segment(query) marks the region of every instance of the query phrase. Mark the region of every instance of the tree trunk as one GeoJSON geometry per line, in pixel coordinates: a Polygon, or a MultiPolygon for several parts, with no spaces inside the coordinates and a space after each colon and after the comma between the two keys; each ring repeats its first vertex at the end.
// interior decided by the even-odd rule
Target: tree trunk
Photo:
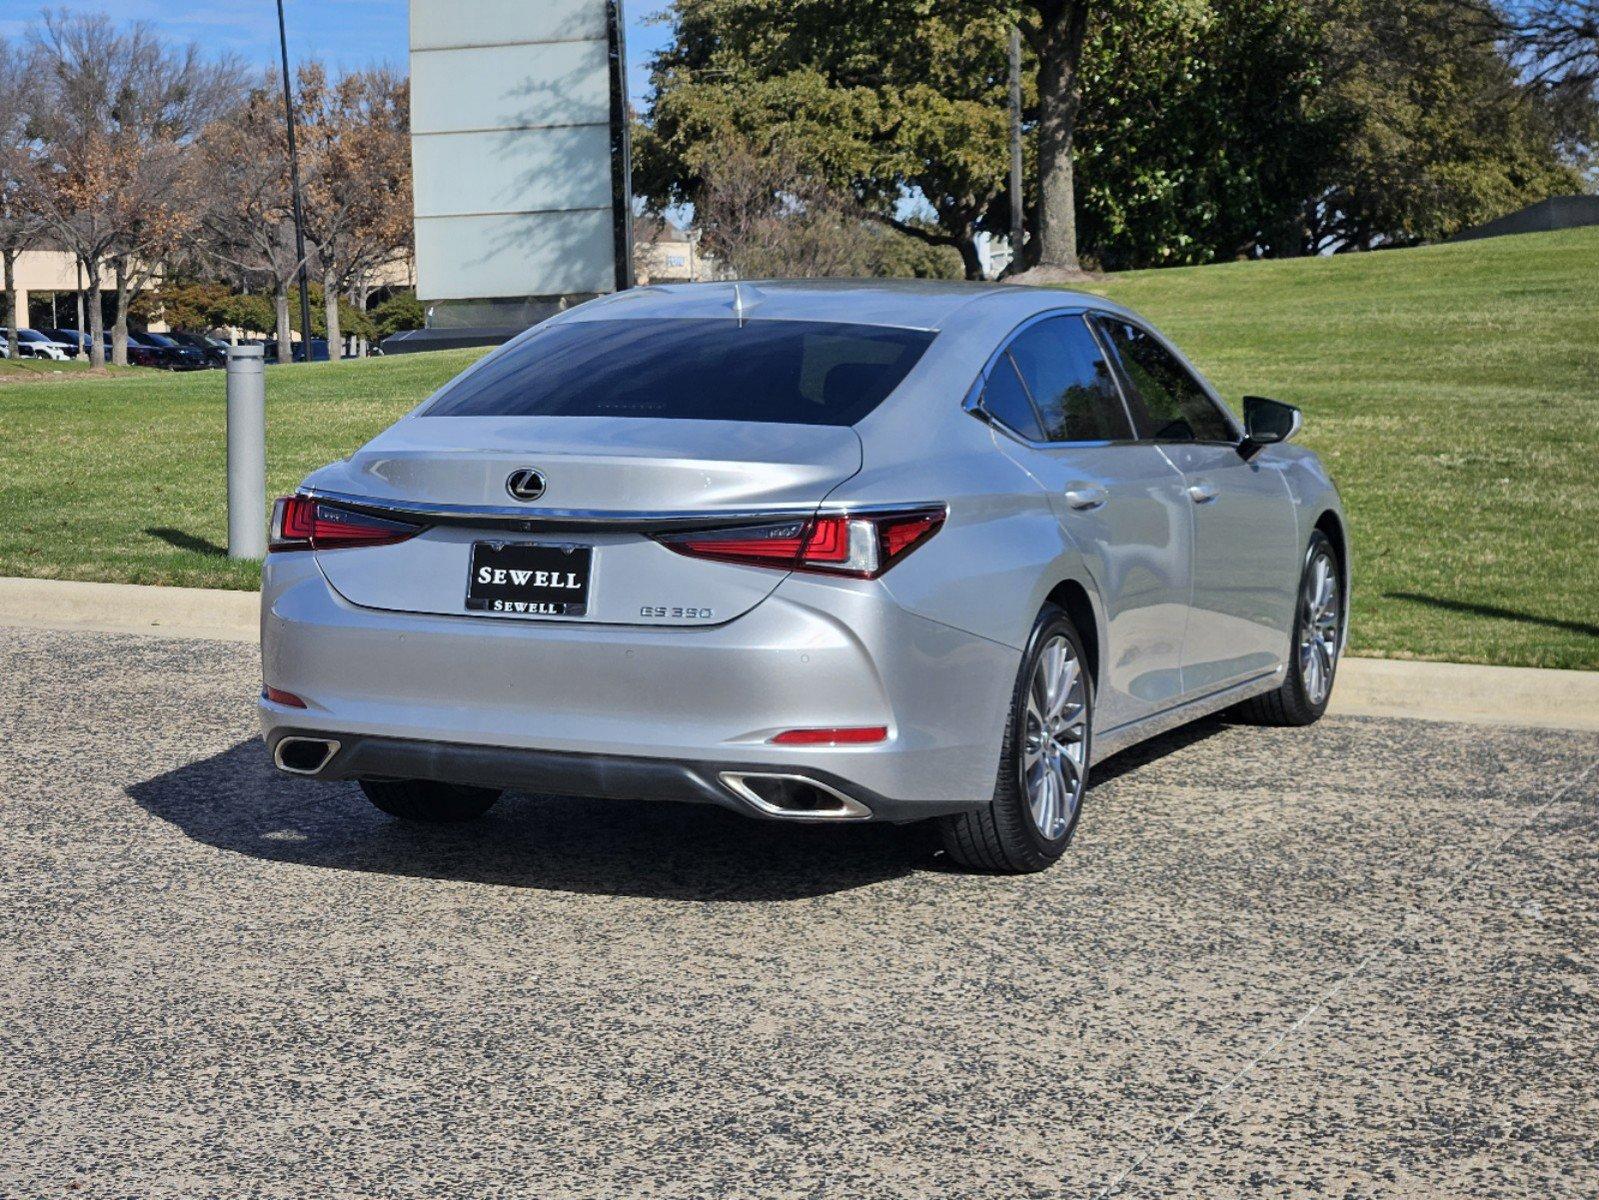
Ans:
{"type": "MultiPolygon", "coordinates": [[[[353,294],[353,301],[355,305],[363,314],[367,314],[370,295],[370,286],[366,279],[365,271],[361,271],[358,282],[354,285],[353,294]]],[[[360,358],[368,358],[369,350],[369,343],[366,334],[358,335],[356,343],[356,355],[360,358]]]]}
{"type": "Polygon", "coordinates": [[[6,341],[7,357],[14,362],[20,357],[19,342],[16,330],[23,324],[19,320],[15,279],[15,264],[18,252],[10,248],[5,248],[0,254],[3,259],[4,286],[7,298],[7,330],[6,341]]]}
{"type": "Polygon", "coordinates": [[[975,238],[968,233],[959,238],[956,247],[961,257],[966,279],[970,281],[980,281],[985,278],[983,267],[975,238]]]}
{"type": "MultiPolygon", "coordinates": [[[[342,348],[339,323],[337,282],[333,272],[329,270],[324,273],[324,290],[326,337],[330,362],[338,362],[342,357],[342,348]]],[[[306,360],[310,362],[309,341],[306,360]]]]}
{"type": "Polygon", "coordinates": [[[1073,271],[1081,270],[1078,255],[1073,164],[1073,142],[1081,95],[1079,68],[1091,0],[1048,0],[1040,5],[1041,21],[1038,76],[1040,198],[1038,228],[1038,266],[1073,271]]]}
{"type": "Polygon", "coordinates": [[[102,293],[98,262],[84,262],[88,296],[88,317],[91,367],[102,370],[106,365],[105,356],[103,309],[101,301],[102,293]]]}
{"type": "Polygon", "coordinates": [[[125,260],[117,259],[113,265],[116,308],[112,334],[114,365],[128,366],[127,316],[129,287],[125,260]]]}
{"type": "Polygon", "coordinates": [[[275,300],[277,335],[277,363],[282,364],[292,363],[292,353],[288,290],[284,284],[280,282],[275,285],[275,300]]]}

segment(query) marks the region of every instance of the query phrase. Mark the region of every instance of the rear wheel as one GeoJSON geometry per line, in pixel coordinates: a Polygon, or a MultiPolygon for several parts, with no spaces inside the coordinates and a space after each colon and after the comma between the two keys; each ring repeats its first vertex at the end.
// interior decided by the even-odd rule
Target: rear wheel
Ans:
{"type": "Polygon", "coordinates": [[[499,790],[423,780],[360,780],[360,787],[370,801],[382,811],[405,820],[438,824],[465,822],[480,817],[492,807],[502,794],[499,790]]]}
{"type": "Polygon", "coordinates": [[[1093,686],[1078,633],[1064,611],[1051,605],[1040,614],[1019,672],[1008,721],[994,797],[984,809],[939,819],[944,848],[954,862],[967,869],[1011,873],[1038,872],[1062,856],[1075,831],[1088,774],[1092,724],[1093,686]]]}
{"type": "Polygon", "coordinates": [[[1319,720],[1327,708],[1335,678],[1343,630],[1343,594],[1336,554],[1329,539],[1320,530],[1313,532],[1306,554],[1297,604],[1288,672],[1282,684],[1275,690],[1239,704],[1234,714],[1249,723],[1280,726],[1304,726],[1319,720]]]}

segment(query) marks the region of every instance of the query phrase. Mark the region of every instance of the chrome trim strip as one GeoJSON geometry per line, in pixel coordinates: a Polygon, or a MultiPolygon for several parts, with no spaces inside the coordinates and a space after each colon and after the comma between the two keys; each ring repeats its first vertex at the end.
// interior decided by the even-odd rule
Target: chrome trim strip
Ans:
{"type": "Polygon", "coordinates": [[[527,532],[538,530],[571,530],[660,532],[676,529],[709,529],[822,514],[844,515],[924,509],[948,512],[943,501],[862,504],[836,503],[779,504],[755,509],[733,510],[588,510],[493,506],[472,506],[382,499],[310,488],[302,490],[304,495],[359,512],[382,517],[411,518],[442,525],[503,526],[527,532]]]}

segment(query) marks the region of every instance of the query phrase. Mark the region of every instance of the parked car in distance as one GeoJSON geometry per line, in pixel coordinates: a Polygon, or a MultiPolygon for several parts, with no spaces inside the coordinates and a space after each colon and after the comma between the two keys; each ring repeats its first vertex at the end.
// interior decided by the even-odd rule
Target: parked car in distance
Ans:
{"type": "MultiPolygon", "coordinates": [[[[23,328],[16,331],[18,345],[19,357],[24,357],[65,361],[72,356],[71,347],[55,340],[36,330],[29,328],[23,328]]],[[[0,328],[0,345],[9,344],[9,328],[0,328]]]]}
{"type": "Polygon", "coordinates": [[[62,328],[50,328],[41,331],[55,341],[67,347],[69,354],[75,357],[88,357],[90,340],[88,335],[77,330],[62,328]]]}
{"type": "Polygon", "coordinates": [[[179,331],[168,331],[165,337],[181,346],[194,350],[202,356],[207,366],[226,367],[228,344],[222,340],[201,334],[179,331]]]}
{"type": "Polygon", "coordinates": [[[1314,453],[1293,444],[1299,409],[1246,396],[1241,422],[1177,349],[1139,314],[1094,295],[1012,286],[899,281],[658,285],[588,302],[540,324],[480,361],[350,457],[317,470],[276,506],[262,588],[263,735],[280,770],[325,780],[356,780],[375,806],[402,819],[447,822],[479,816],[507,789],[576,796],[692,800],[781,821],[936,821],[949,859],[971,870],[1017,872],[1044,869],[1068,847],[1094,764],[1174,726],[1225,709],[1258,724],[1309,725],[1325,712],[1347,631],[1348,547],[1338,490],[1314,453]]]}
{"type": "Polygon", "coordinates": [[[195,348],[181,344],[167,335],[147,331],[136,335],[141,344],[153,347],[162,354],[162,365],[171,370],[194,370],[203,369],[209,365],[205,355],[195,348]]]}
{"type": "MultiPolygon", "coordinates": [[[[327,341],[322,338],[311,338],[311,361],[330,361],[327,341]]],[[[291,356],[293,362],[306,362],[305,351],[303,342],[296,341],[291,343],[291,356]]],[[[267,362],[277,362],[277,341],[273,339],[264,342],[264,354],[267,362]]]]}
{"type": "MultiPolygon", "coordinates": [[[[167,358],[158,348],[145,344],[135,335],[130,332],[127,339],[127,364],[134,366],[161,369],[167,369],[167,358]]],[[[114,344],[113,335],[107,331],[103,338],[104,351],[107,363],[111,363],[114,352],[114,344]]]]}

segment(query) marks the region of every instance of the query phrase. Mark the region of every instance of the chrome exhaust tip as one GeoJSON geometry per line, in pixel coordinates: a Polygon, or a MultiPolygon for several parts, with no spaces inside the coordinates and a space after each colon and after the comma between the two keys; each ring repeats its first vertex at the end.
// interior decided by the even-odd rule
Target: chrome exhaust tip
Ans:
{"type": "Polygon", "coordinates": [[[870,818],[871,810],[859,801],[826,784],[802,775],[784,773],[722,772],[719,777],[722,784],[737,796],[767,815],[789,820],[812,821],[860,820],[870,818]]]}
{"type": "Polygon", "coordinates": [[[276,767],[285,772],[298,775],[315,776],[323,770],[339,750],[341,744],[338,740],[295,736],[288,736],[279,740],[274,748],[273,756],[276,767]]]}

